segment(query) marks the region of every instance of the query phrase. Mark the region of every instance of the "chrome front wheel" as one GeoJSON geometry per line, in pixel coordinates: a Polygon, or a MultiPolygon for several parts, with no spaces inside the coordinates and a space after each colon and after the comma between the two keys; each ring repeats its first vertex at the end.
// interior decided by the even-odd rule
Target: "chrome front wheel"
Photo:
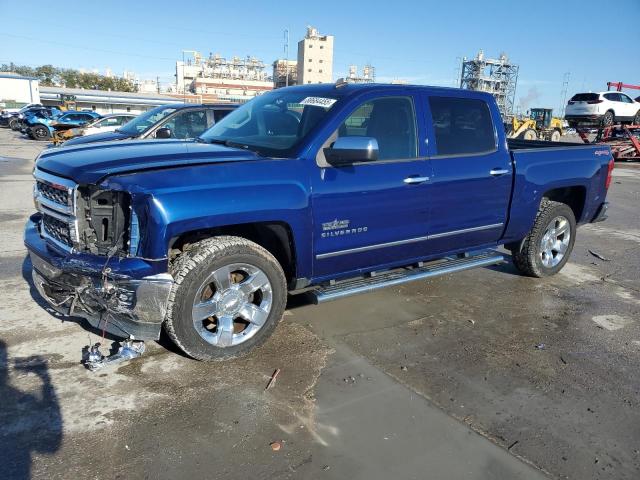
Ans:
{"type": "Polygon", "coordinates": [[[193,304],[192,317],[194,327],[203,340],[217,347],[228,347],[242,344],[254,336],[264,325],[271,311],[273,295],[272,286],[266,274],[258,267],[245,263],[236,263],[217,268],[207,277],[196,293],[193,304]]]}

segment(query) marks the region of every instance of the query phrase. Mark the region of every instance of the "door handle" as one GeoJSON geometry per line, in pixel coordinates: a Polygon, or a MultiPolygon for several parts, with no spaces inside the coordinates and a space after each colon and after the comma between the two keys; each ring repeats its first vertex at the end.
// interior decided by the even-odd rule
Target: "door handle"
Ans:
{"type": "Polygon", "coordinates": [[[505,169],[503,169],[495,168],[489,171],[490,175],[495,176],[500,176],[509,173],[509,170],[505,169]]]}
{"type": "Polygon", "coordinates": [[[429,177],[413,176],[411,177],[407,177],[402,181],[406,184],[418,184],[426,182],[429,180],[429,177]]]}

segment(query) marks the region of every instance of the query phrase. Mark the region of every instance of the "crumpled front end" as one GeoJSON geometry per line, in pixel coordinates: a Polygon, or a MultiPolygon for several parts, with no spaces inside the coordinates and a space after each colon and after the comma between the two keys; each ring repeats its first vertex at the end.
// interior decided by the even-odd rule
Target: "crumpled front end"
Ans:
{"type": "Polygon", "coordinates": [[[139,236],[137,216],[133,212],[128,193],[105,190],[96,187],[82,187],[69,180],[41,172],[35,169],[34,201],[39,212],[30,218],[25,229],[25,244],[29,252],[33,267],[32,275],[35,286],[39,293],[54,310],[64,315],[77,316],[87,319],[93,326],[120,337],[142,339],[158,339],[165,316],[173,279],[167,271],[167,258],[151,259],[136,256],[139,236]]]}
{"type": "MultiPolygon", "coordinates": [[[[119,278],[111,278],[109,268],[101,275],[82,274],[64,267],[64,259],[56,265],[41,257],[42,252],[34,248],[29,248],[32,265],[32,276],[35,287],[42,298],[57,312],[66,316],[76,316],[84,318],[93,326],[119,337],[149,340],[159,338],[162,324],[166,315],[168,300],[173,282],[172,276],[168,273],[152,275],[136,279],[118,275],[119,278]]],[[[33,243],[26,242],[28,247],[33,247],[33,243]]],[[[33,222],[31,228],[38,228],[33,222]]]]}
{"type": "Polygon", "coordinates": [[[71,129],[59,130],[54,130],[52,137],[53,145],[59,145],[70,139],[74,138],[83,134],[83,128],[69,128],[71,129]]]}

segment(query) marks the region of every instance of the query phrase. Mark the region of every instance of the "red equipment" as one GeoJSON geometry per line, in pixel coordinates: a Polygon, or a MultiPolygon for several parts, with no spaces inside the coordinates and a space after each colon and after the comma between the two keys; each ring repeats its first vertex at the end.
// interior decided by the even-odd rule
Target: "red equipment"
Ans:
{"type": "Polygon", "coordinates": [[[640,85],[635,85],[625,84],[621,82],[607,82],[607,87],[609,91],[611,87],[615,87],[617,91],[622,91],[623,88],[640,90],[640,85]]]}
{"type": "Polygon", "coordinates": [[[640,125],[617,125],[599,129],[594,140],[590,141],[588,137],[589,130],[575,129],[584,142],[588,144],[595,143],[600,143],[609,145],[611,149],[612,155],[615,160],[640,161],[640,125]]]}

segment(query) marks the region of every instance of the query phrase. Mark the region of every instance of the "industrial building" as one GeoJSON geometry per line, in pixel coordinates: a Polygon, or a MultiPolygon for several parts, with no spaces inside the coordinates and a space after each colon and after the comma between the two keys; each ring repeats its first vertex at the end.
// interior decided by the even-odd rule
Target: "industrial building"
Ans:
{"type": "Polygon", "coordinates": [[[316,28],[309,26],[305,38],[299,41],[298,45],[297,68],[298,84],[321,83],[330,83],[333,79],[333,55],[334,37],[327,35],[320,35],[316,28]]]}
{"type": "Polygon", "coordinates": [[[372,65],[366,64],[363,68],[361,73],[359,75],[357,65],[350,65],[348,76],[344,79],[349,83],[375,83],[375,69],[372,65]]]}
{"type": "Polygon", "coordinates": [[[273,81],[275,89],[287,86],[296,85],[297,83],[297,68],[298,62],[295,60],[290,60],[278,59],[273,64],[273,81]]]}
{"type": "Polygon", "coordinates": [[[139,113],[163,104],[179,104],[184,103],[182,99],[159,94],[147,94],[128,92],[119,92],[99,90],[90,90],[74,88],[54,87],[44,87],[40,88],[40,100],[43,105],[58,106],[63,105],[63,99],[74,101],[76,110],[92,110],[102,114],[130,112],[139,113]]]}
{"type": "Polygon", "coordinates": [[[263,93],[273,89],[273,82],[266,71],[264,62],[254,57],[248,56],[243,58],[235,56],[230,59],[225,58],[217,54],[211,54],[205,60],[199,52],[189,51],[192,55],[190,58],[176,62],[176,83],[178,93],[190,92],[215,101],[243,102],[263,93]]]}
{"type": "Polygon", "coordinates": [[[12,73],[4,73],[0,72],[0,102],[4,108],[17,108],[29,103],[40,103],[40,96],[38,79],[19,75],[12,73]]]}
{"type": "Polygon", "coordinates": [[[498,59],[485,58],[484,54],[481,49],[474,59],[463,58],[462,63],[460,82],[460,88],[481,91],[491,93],[496,99],[502,118],[506,120],[513,115],[515,96],[519,67],[509,61],[508,57],[503,52],[498,59]]]}

